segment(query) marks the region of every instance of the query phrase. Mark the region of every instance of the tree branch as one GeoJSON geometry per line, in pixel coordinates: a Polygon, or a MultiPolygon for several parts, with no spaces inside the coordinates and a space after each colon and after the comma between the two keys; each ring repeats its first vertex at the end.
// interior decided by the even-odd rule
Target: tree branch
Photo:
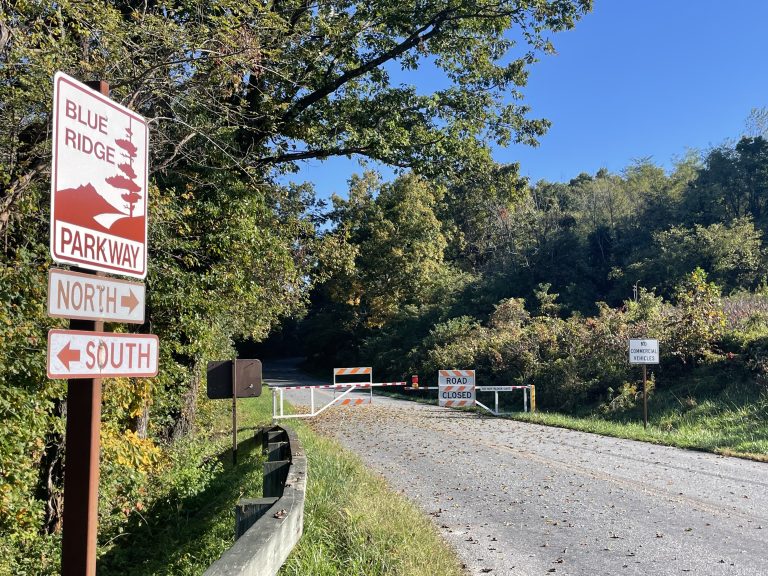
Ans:
{"type": "Polygon", "coordinates": [[[334,80],[322,86],[313,92],[301,98],[287,110],[280,120],[280,124],[284,125],[294,120],[305,110],[322,99],[333,93],[346,83],[367,73],[384,63],[397,57],[423,42],[428,40],[439,32],[441,24],[449,18],[450,10],[443,10],[435,15],[432,19],[394,47],[360,66],[343,73],[334,80]]]}

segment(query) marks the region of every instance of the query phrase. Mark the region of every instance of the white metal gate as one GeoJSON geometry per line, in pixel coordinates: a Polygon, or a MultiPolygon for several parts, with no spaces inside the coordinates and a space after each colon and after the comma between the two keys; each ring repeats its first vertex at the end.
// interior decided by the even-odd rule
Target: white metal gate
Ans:
{"type": "Polygon", "coordinates": [[[327,385],[286,386],[272,387],[273,401],[272,415],[274,420],[294,418],[310,418],[318,415],[333,405],[359,405],[366,401],[361,398],[349,398],[351,391],[358,389],[370,389],[370,394],[368,402],[372,404],[374,387],[405,386],[407,382],[372,382],[372,367],[353,367],[351,368],[334,368],[333,375],[333,384],[327,385]],[[310,412],[306,414],[284,414],[284,392],[292,390],[310,390],[310,412]],[[315,400],[315,390],[328,390],[341,391],[340,395],[333,398],[317,409],[315,400]],[[338,377],[354,377],[361,376],[361,381],[340,382],[338,377]]]}

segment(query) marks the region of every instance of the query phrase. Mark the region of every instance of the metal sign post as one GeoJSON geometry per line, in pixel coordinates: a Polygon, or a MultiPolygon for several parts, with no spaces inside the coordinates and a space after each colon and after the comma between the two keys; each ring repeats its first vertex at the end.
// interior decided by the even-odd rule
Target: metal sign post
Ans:
{"type": "Polygon", "coordinates": [[[630,364],[641,364],[643,369],[643,414],[644,428],[647,428],[648,422],[648,414],[647,375],[647,365],[655,365],[659,364],[659,344],[657,339],[645,339],[630,339],[629,344],[629,360],[630,364]]]}
{"type": "MultiPolygon", "coordinates": [[[[63,525],[62,530],[62,576],[96,576],[100,434],[100,425],[102,390],[102,378],[68,379],[66,400],[67,406],[65,456],[63,525]]],[[[70,329],[97,332],[104,331],[104,321],[80,320],[70,320],[70,329]]],[[[90,88],[107,97],[109,93],[109,85],[102,81],[91,84],[90,88]]]]}
{"type": "Polygon", "coordinates": [[[233,359],[235,360],[214,361],[208,362],[206,379],[207,395],[209,399],[225,399],[232,398],[232,421],[233,465],[237,465],[237,398],[257,397],[261,395],[262,383],[262,365],[260,360],[252,359],[233,359]]]}
{"type": "Polygon", "coordinates": [[[237,444],[238,446],[237,437],[237,380],[236,359],[233,359],[231,368],[232,388],[232,419],[233,423],[232,428],[232,440],[233,444],[232,459],[233,466],[237,464],[237,444]]]}
{"type": "Polygon", "coordinates": [[[78,266],[79,271],[51,270],[49,274],[48,316],[70,318],[70,330],[48,331],[47,377],[68,379],[61,572],[65,576],[96,576],[96,565],[100,419],[103,375],[154,376],[157,372],[159,340],[151,335],[103,333],[104,321],[140,324],[144,322],[144,285],[105,277],[103,272],[119,273],[143,279],[147,272],[147,213],[148,131],[145,119],[109,99],[109,85],[102,81],[84,84],[60,72],[54,76],[52,130],[50,249],[53,261],[78,266]]]}
{"type": "Polygon", "coordinates": [[[644,428],[647,428],[648,420],[647,383],[647,366],[643,363],[643,393],[644,415],[644,428]]]}

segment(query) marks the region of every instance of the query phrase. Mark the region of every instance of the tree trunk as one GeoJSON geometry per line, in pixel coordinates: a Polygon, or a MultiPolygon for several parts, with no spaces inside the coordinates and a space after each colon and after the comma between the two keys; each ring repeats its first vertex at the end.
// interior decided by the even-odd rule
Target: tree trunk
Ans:
{"type": "Polygon", "coordinates": [[[199,393],[200,383],[200,378],[199,361],[196,361],[192,373],[193,375],[190,383],[190,387],[181,399],[180,416],[174,426],[172,437],[174,440],[182,438],[190,434],[194,429],[197,407],[197,398],[199,393]]]}
{"type": "MultiPolygon", "coordinates": [[[[45,439],[45,449],[40,461],[36,497],[45,502],[45,515],[41,529],[41,533],[48,534],[59,533],[61,530],[63,507],[64,464],[63,459],[65,451],[65,438],[60,432],[49,432],[45,439]]],[[[56,402],[54,409],[54,416],[62,419],[66,419],[66,401],[62,399],[56,402]]]]}

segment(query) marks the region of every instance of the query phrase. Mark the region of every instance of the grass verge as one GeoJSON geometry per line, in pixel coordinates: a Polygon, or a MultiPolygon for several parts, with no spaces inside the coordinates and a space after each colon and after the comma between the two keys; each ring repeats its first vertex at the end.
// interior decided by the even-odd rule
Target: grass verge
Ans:
{"type": "MultiPolygon", "coordinates": [[[[281,576],[433,576],[458,576],[464,573],[456,555],[439,536],[433,524],[402,495],[392,492],[380,478],[367,471],[359,459],[330,439],[318,435],[302,422],[294,420],[286,423],[297,431],[308,459],[308,483],[303,536],[280,572],[281,576]]],[[[185,575],[200,574],[233,543],[234,505],[240,497],[261,497],[263,456],[248,441],[255,427],[271,421],[271,396],[266,388],[262,397],[239,402],[240,441],[244,443],[238,451],[238,466],[231,466],[231,451],[226,448],[232,437],[226,431],[231,417],[228,403],[221,403],[220,414],[215,418],[214,431],[209,437],[178,446],[163,476],[157,480],[154,503],[144,511],[132,515],[123,530],[101,544],[98,574],[167,575],[185,575]]]]}
{"type": "Polygon", "coordinates": [[[517,413],[509,417],[517,420],[678,447],[768,462],[768,394],[759,390],[749,381],[731,381],[725,385],[701,378],[682,380],[653,393],[649,400],[649,425],[643,428],[640,398],[634,408],[613,413],[567,415],[553,412],[517,413]]]}
{"type": "Polygon", "coordinates": [[[303,422],[294,420],[289,423],[297,432],[307,454],[309,472],[303,536],[280,572],[280,576],[378,576],[391,575],[414,576],[461,576],[464,572],[456,555],[442,539],[426,516],[403,496],[390,490],[384,481],[367,470],[357,456],[342,448],[334,441],[315,433],[303,422]]]}

